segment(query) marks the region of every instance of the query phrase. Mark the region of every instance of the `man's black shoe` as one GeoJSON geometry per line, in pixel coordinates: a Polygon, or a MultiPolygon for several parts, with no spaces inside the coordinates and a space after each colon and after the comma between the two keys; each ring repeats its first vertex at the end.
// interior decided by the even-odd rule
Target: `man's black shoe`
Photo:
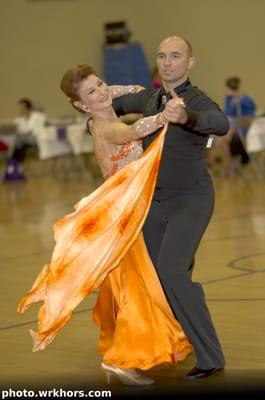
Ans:
{"type": "Polygon", "coordinates": [[[186,378],[190,380],[200,379],[205,378],[211,376],[216,373],[223,370],[223,368],[214,368],[206,370],[197,368],[198,367],[194,367],[187,373],[186,378]]]}

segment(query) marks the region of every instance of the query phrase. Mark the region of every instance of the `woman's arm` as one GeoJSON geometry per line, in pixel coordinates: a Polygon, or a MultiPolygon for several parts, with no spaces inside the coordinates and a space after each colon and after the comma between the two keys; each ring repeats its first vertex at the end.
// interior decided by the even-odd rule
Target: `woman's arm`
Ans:
{"type": "Polygon", "coordinates": [[[112,99],[128,94],[134,94],[139,92],[145,89],[143,86],[139,85],[113,85],[109,87],[112,99]]]}
{"type": "Polygon", "coordinates": [[[127,125],[119,121],[112,123],[108,132],[105,133],[111,143],[116,144],[124,144],[130,142],[134,140],[139,140],[151,134],[156,131],[163,126],[168,122],[165,117],[163,112],[154,115],[146,118],[142,118],[131,125],[127,125]]]}

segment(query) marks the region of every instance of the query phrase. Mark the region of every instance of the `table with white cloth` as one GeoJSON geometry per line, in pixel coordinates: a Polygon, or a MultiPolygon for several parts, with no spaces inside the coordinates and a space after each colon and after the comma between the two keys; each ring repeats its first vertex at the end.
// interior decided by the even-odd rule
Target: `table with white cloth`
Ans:
{"type": "Polygon", "coordinates": [[[255,118],[251,124],[247,133],[246,141],[246,145],[248,153],[253,153],[263,151],[265,150],[265,117],[257,117],[259,118],[255,118]]]}
{"type": "Polygon", "coordinates": [[[253,166],[254,166],[256,175],[263,180],[265,177],[265,116],[262,117],[256,117],[251,124],[247,133],[246,140],[246,147],[247,151],[251,158],[253,166]]]}
{"type": "Polygon", "coordinates": [[[88,133],[86,127],[86,121],[81,121],[83,122],[79,122],[66,125],[48,126],[42,128],[39,132],[37,137],[37,141],[39,150],[39,159],[44,160],[50,158],[62,156],[68,154],[79,155],[83,153],[93,153],[93,142],[91,137],[88,133]]]}

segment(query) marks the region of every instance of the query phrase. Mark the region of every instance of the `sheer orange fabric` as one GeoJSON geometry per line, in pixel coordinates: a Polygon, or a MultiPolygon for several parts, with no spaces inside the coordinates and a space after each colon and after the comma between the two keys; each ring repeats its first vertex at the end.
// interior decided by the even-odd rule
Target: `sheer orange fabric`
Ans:
{"type": "Polygon", "coordinates": [[[165,127],[141,158],[127,165],[110,178],[92,194],[82,199],[75,207],[75,211],[59,220],[54,226],[55,246],[50,264],[44,266],[30,290],[20,302],[18,306],[18,312],[22,313],[35,302],[43,301],[38,314],[38,332],[30,331],[34,342],[33,351],[43,350],[55,337],[58,332],[71,318],[73,311],[88,294],[100,287],[100,293],[93,314],[94,319],[101,327],[99,350],[103,356],[104,362],[114,364],[121,367],[147,369],[164,362],[174,363],[184,358],[191,350],[191,346],[169,307],[142,238],[141,229],[150,205],[155,185],[166,129],[165,127]]]}

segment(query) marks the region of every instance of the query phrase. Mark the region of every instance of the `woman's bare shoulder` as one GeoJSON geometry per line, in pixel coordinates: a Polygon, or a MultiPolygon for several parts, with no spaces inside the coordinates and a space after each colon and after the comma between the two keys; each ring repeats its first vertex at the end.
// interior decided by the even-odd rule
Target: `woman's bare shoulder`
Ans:
{"type": "Polygon", "coordinates": [[[100,120],[96,120],[92,122],[91,127],[92,133],[94,137],[101,137],[106,136],[108,131],[109,131],[111,124],[111,123],[104,121],[100,120]]]}
{"type": "Polygon", "coordinates": [[[108,122],[102,121],[96,121],[95,125],[94,126],[94,130],[98,137],[99,136],[103,136],[107,140],[111,138],[115,133],[115,132],[124,130],[124,129],[128,126],[118,119],[117,120],[109,121],[108,122]]]}

